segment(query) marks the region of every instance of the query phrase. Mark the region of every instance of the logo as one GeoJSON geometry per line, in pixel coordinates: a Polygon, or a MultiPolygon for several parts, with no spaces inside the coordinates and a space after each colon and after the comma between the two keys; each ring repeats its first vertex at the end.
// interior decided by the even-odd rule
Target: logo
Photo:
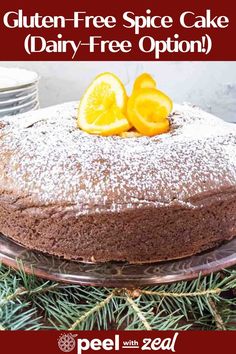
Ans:
{"type": "Polygon", "coordinates": [[[94,351],[111,351],[113,352],[118,351],[118,352],[122,349],[139,349],[139,351],[168,351],[175,352],[175,346],[177,338],[179,334],[178,332],[173,333],[171,336],[162,338],[153,336],[154,337],[147,337],[137,340],[134,338],[125,339],[121,338],[119,334],[112,335],[108,338],[100,338],[89,335],[87,336],[91,338],[77,338],[76,340],[77,334],[67,333],[62,334],[58,339],[58,346],[61,351],[65,353],[71,352],[77,346],[77,354],[83,354],[87,351],[90,353],[94,351]]]}
{"type": "Polygon", "coordinates": [[[73,335],[69,333],[70,334],[62,334],[58,339],[58,346],[61,351],[66,353],[70,352],[75,348],[76,342],[74,337],[76,337],[76,335],[73,335]]]}

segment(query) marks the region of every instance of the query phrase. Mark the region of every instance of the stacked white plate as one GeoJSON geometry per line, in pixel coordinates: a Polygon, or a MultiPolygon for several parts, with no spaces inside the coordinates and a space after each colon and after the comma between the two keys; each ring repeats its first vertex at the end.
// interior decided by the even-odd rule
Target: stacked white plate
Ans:
{"type": "Polygon", "coordinates": [[[10,68],[0,67],[0,117],[18,114],[34,110],[39,108],[38,88],[38,84],[39,78],[38,74],[32,71],[27,70],[18,68],[10,68]]]}

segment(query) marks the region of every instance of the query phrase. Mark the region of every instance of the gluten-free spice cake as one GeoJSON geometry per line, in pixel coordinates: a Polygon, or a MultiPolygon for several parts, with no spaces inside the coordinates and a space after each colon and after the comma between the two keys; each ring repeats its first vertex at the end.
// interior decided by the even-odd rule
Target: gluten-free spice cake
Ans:
{"type": "Polygon", "coordinates": [[[134,263],[161,261],[189,256],[212,247],[236,235],[236,127],[198,109],[185,105],[176,105],[170,117],[170,131],[161,135],[125,137],[93,135],[78,129],[76,119],[76,103],[68,103],[20,115],[0,119],[0,232],[26,247],[66,258],[87,261],[126,261],[134,263]]]}

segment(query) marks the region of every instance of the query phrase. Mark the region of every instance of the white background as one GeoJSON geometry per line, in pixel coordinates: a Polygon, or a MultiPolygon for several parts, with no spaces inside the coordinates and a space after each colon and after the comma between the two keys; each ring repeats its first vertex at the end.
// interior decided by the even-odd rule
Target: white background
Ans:
{"type": "Polygon", "coordinates": [[[176,62],[171,62],[0,62],[0,66],[14,66],[26,68],[37,71],[41,77],[40,82],[40,101],[41,107],[43,107],[72,100],[78,100],[86,87],[97,74],[104,71],[111,71],[120,76],[130,90],[131,84],[136,75],[144,71],[149,72],[155,76],[159,88],[167,93],[175,101],[179,103],[186,101],[198,105],[204,109],[215,114],[228,121],[236,121],[236,62],[176,62]]]}

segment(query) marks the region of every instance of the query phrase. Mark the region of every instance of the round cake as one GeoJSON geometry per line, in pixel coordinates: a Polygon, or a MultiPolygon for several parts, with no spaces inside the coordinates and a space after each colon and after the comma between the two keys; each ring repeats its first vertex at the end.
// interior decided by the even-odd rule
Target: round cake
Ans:
{"type": "Polygon", "coordinates": [[[29,248],[70,259],[98,262],[113,261],[127,261],[131,263],[140,263],[161,261],[189,256],[213,247],[236,236],[236,127],[202,111],[198,108],[185,105],[176,105],[170,118],[171,126],[170,132],[152,137],[133,137],[125,138],[117,136],[105,137],[88,134],[77,128],[76,119],[76,103],[72,102],[13,117],[8,117],[0,119],[0,232],[8,237],[29,248]]]}

